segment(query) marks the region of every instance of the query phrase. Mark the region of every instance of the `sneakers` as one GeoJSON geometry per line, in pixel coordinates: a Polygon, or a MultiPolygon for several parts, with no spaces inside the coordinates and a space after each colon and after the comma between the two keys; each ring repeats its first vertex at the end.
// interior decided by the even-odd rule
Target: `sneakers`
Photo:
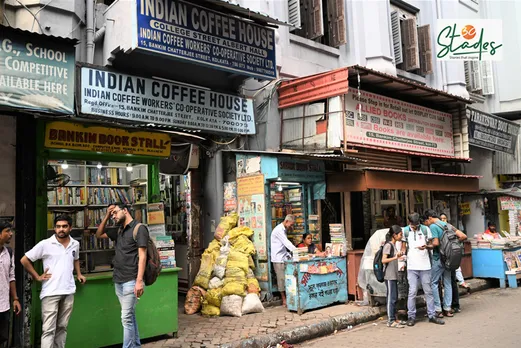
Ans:
{"type": "Polygon", "coordinates": [[[429,322],[432,323],[440,325],[444,325],[445,323],[444,321],[438,318],[434,317],[433,318],[429,318],[429,322]]]}
{"type": "Polygon", "coordinates": [[[407,326],[411,327],[415,325],[415,320],[413,319],[408,319],[407,324],[407,326]]]}

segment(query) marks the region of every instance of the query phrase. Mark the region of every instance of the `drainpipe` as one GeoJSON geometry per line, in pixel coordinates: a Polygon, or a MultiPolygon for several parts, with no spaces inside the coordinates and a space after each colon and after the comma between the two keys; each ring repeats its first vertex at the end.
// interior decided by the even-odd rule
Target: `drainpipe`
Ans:
{"type": "Polygon", "coordinates": [[[218,150],[215,154],[216,167],[216,177],[215,181],[216,185],[216,201],[218,216],[222,216],[223,212],[224,202],[224,196],[223,198],[224,193],[223,168],[223,160],[222,151],[218,150]]]}
{"type": "MultiPolygon", "coordinates": [[[[443,91],[446,91],[447,82],[446,80],[446,76],[445,65],[443,61],[439,60],[439,64],[441,76],[442,88],[443,91]]],[[[441,6],[441,0],[436,0],[436,9],[437,19],[441,19],[441,15],[442,11],[441,6]]]]}
{"type": "Polygon", "coordinates": [[[94,56],[94,0],[86,0],[86,26],[87,24],[86,33],[86,59],[88,64],[93,64],[94,56]]]}
{"type": "Polygon", "coordinates": [[[106,20],[105,24],[103,28],[105,28],[104,34],[105,38],[103,44],[103,58],[102,65],[106,65],[104,66],[110,65],[111,51],[110,51],[114,46],[111,41],[114,40],[113,32],[114,24],[115,23],[114,19],[106,19],[106,20]]]}

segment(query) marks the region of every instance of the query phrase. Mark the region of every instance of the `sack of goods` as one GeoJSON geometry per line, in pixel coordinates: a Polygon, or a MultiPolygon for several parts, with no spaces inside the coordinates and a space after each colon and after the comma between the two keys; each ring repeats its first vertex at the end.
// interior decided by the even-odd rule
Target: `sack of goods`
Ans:
{"type": "Polygon", "coordinates": [[[185,306],[184,306],[186,314],[191,315],[197,313],[201,308],[202,303],[204,298],[206,294],[206,291],[197,286],[193,286],[188,292],[186,297],[185,306]]]}
{"type": "Polygon", "coordinates": [[[235,212],[228,216],[222,217],[215,233],[215,237],[203,254],[199,271],[194,281],[194,287],[190,291],[185,304],[186,313],[193,314],[200,310],[202,315],[210,317],[222,315],[239,316],[250,313],[256,313],[264,311],[259,295],[261,291],[260,285],[254,274],[255,264],[252,256],[256,253],[255,247],[251,239],[254,232],[250,228],[243,226],[237,227],[238,216],[235,212]]]}

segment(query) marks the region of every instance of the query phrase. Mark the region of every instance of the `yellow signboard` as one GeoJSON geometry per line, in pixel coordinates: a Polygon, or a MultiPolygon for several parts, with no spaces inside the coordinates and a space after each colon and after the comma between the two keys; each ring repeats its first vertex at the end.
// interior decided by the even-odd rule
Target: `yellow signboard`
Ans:
{"type": "Polygon", "coordinates": [[[169,157],[171,150],[171,140],[168,134],[143,131],[130,131],[118,128],[112,128],[97,126],[91,126],[75,123],[57,121],[47,123],[45,137],[45,148],[52,148],[78,150],[96,152],[103,152],[123,154],[143,155],[161,157],[169,157]]]}
{"type": "Polygon", "coordinates": [[[257,194],[264,194],[264,175],[260,174],[262,175],[258,175],[243,177],[237,179],[237,197],[244,196],[249,196],[257,194]]]}
{"type": "Polygon", "coordinates": [[[460,206],[460,215],[469,215],[471,214],[471,210],[470,203],[468,202],[466,203],[460,203],[459,208],[460,206]]]}

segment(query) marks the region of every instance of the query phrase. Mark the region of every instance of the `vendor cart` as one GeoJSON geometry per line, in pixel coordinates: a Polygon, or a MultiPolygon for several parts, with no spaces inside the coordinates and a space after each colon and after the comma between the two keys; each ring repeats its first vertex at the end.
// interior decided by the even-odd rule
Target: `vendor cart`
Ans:
{"type": "Polygon", "coordinates": [[[296,311],[300,315],[306,310],[324,307],[337,302],[347,303],[348,299],[347,284],[347,268],[346,257],[328,257],[326,258],[315,258],[304,261],[286,261],[285,280],[285,285],[287,300],[287,308],[291,311],[296,311]]]}

